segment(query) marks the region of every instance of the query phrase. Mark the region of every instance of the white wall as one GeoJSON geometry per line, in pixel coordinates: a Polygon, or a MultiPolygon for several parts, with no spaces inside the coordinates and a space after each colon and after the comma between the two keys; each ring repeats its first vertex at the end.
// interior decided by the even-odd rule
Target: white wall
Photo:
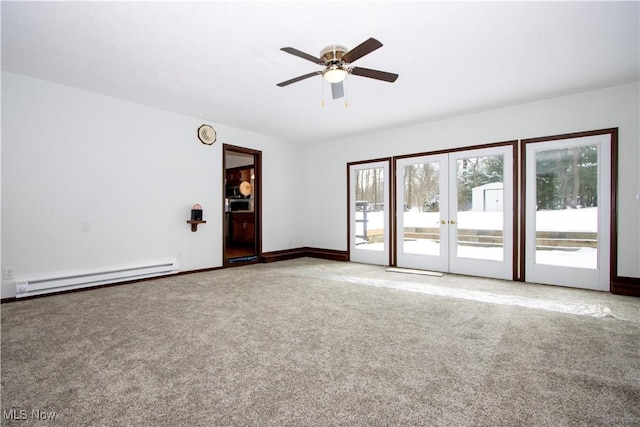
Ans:
{"type": "Polygon", "coordinates": [[[640,278],[640,203],[637,196],[640,191],[640,104],[640,86],[634,84],[526,104],[359,136],[306,147],[305,164],[307,199],[305,215],[313,227],[306,227],[306,246],[341,250],[347,250],[347,184],[346,163],[350,162],[451,148],[608,128],[619,127],[618,262],[618,275],[640,278]]]}
{"type": "MultiPolygon", "coordinates": [[[[204,147],[196,138],[196,130],[204,121],[3,71],[2,76],[2,189],[1,266],[14,268],[15,279],[120,266],[181,255],[181,270],[222,266],[222,143],[263,151],[263,252],[306,246],[340,250],[347,250],[346,162],[510,140],[615,127],[619,127],[619,275],[640,278],[640,210],[637,196],[640,191],[640,110],[639,99],[640,87],[636,84],[543,101],[302,147],[278,141],[258,134],[212,123],[218,132],[218,143],[204,147]],[[202,204],[206,222],[193,234],[186,223],[193,203],[202,204]],[[83,222],[91,226],[88,232],[81,231],[83,222]]],[[[1,298],[14,296],[14,280],[2,280],[1,298]]]]}
{"type": "MultiPolygon", "coordinates": [[[[263,248],[265,252],[304,245],[302,222],[295,211],[297,204],[289,195],[299,187],[289,176],[300,174],[299,150],[291,145],[256,134],[212,123],[218,133],[218,141],[212,146],[206,146],[197,141],[196,130],[204,121],[10,73],[2,72],[2,268],[12,267],[17,280],[36,276],[94,270],[180,256],[180,270],[191,270],[222,265],[222,143],[263,150],[263,248]],[[202,204],[206,222],[194,234],[186,222],[194,203],[202,204]],[[83,224],[89,226],[90,231],[82,231],[83,224]]],[[[2,279],[1,298],[15,296],[14,280],[2,279]]]]}

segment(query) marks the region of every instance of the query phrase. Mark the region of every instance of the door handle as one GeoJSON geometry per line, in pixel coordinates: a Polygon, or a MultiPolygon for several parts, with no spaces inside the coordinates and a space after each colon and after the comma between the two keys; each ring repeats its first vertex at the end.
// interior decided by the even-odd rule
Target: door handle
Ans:
{"type": "Polygon", "coordinates": [[[450,220],[450,222],[449,220],[450,224],[454,225],[455,223],[456,225],[456,221],[454,220],[450,220]]]}
{"type": "Polygon", "coordinates": [[[440,224],[444,225],[448,222],[446,220],[442,220],[441,219],[440,224]]]}

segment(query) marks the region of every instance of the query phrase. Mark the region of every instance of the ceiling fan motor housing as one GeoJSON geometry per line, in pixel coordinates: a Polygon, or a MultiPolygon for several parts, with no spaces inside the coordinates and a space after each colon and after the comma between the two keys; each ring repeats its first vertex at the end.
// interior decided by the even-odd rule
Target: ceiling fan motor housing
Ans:
{"type": "Polygon", "coordinates": [[[344,54],[348,52],[348,50],[346,47],[338,45],[334,45],[324,48],[321,52],[321,58],[324,62],[324,65],[328,66],[331,65],[344,64],[341,58],[344,54]]]}

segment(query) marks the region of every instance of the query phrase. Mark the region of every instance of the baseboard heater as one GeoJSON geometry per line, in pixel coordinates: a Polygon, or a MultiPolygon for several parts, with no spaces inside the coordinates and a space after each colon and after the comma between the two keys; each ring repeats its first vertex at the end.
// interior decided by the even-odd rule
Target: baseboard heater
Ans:
{"type": "Polygon", "coordinates": [[[44,294],[120,282],[164,275],[172,274],[178,272],[178,265],[177,260],[168,260],[168,261],[152,263],[142,265],[119,268],[107,269],[100,271],[71,274],[42,278],[37,278],[26,280],[19,280],[16,284],[16,298],[44,294]]]}

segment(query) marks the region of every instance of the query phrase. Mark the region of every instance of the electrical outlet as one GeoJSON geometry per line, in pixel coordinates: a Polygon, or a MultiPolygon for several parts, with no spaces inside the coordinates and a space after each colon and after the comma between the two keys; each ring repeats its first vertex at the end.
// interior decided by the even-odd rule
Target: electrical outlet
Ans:
{"type": "Polygon", "coordinates": [[[12,268],[4,268],[3,271],[3,278],[6,280],[10,280],[14,278],[14,269],[12,268]]]}

